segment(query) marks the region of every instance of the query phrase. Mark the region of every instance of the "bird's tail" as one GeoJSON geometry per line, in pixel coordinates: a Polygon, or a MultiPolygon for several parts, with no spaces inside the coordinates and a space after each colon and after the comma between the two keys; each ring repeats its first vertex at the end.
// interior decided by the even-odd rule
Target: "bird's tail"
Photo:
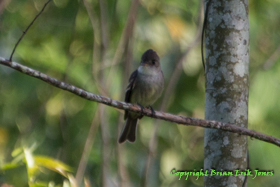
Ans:
{"type": "Polygon", "coordinates": [[[134,119],[129,116],[128,116],[127,120],[126,120],[124,128],[119,138],[119,143],[122,143],[127,140],[131,142],[135,142],[136,136],[136,130],[138,119],[139,118],[134,119]]]}

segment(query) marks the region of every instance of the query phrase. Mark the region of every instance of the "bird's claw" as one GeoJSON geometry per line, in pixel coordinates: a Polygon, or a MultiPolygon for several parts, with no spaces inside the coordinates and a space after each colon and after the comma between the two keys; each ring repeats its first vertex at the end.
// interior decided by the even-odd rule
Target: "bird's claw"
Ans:
{"type": "Polygon", "coordinates": [[[152,115],[153,116],[155,116],[155,112],[151,105],[147,106],[151,109],[152,115]]]}
{"type": "MultiPolygon", "coordinates": [[[[144,115],[143,116],[144,113],[144,108],[141,104],[137,103],[137,104],[141,109],[141,115],[140,120],[144,115]]],[[[150,108],[151,112],[152,112],[152,116],[155,116],[155,112],[151,105],[150,105],[147,107],[145,108],[150,108]]]]}
{"type": "Polygon", "coordinates": [[[141,114],[143,117],[144,110],[143,112],[144,108],[141,104],[137,103],[137,104],[141,109],[141,114]]]}

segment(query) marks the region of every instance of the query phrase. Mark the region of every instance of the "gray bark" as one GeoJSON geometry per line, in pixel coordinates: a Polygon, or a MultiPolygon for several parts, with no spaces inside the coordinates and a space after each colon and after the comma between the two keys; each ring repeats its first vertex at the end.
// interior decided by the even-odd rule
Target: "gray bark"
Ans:
{"type": "MultiPolygon", "coordinates": [[[[249,49],[249,32],[248,9],[248,0],[212,0],[209,7],[209,11],[205,33],[206,61],[206,68],[205,72],[206,76],[205,116],[205,119],[220,121],[226,123],[232,123],[238,126],[248,128],[248,107],[249,49]]],[[[217,171],[233,171],[238,169],[243,170],[247,168],[247,137],[241,135],[214,129],[205,129],[205,136],[204,140],[205,144],[204,153],[205,151],[204,166],[204,170],[214,169],[217,171]]],[[[209,176],[204,178],[204,182],[206,187],[231,186],[242,186],[244,181],[245,176],[209,176]]]]}

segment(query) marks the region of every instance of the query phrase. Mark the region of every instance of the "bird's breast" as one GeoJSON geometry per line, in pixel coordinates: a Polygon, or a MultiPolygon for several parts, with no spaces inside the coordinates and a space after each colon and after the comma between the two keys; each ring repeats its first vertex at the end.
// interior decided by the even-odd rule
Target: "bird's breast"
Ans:
{"type": "Polygon", "coordinates": [[[152,105],[159,97],[161,95],[163,88],[164,81],[163,76],[161,70],[159,71],[150,70],[150,68],[145,67],[141,68],[141,66],[138,70],[138,74],[135,82],[135,86],[132,93],[131,102],[134,103],[138,103],[144,106],[152,105]]]}

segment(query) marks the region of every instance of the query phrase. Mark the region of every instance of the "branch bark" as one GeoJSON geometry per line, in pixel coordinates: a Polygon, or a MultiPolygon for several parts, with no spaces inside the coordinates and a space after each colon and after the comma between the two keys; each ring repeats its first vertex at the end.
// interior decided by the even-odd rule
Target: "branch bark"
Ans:
{"type": "Polygon", "coordinates": [[[60,81],[41,72],[20,64],[16,62],[12,62],[0,56],[0,64],[9,67],[18,71],[25,74],[41,80],[48,83],[53,86],[70,92],[85,99],[93,101],[107,105],[118,109],[132,111],[137,113],[141,113],[146,116],[167,121],[175,123],[182,125],[191,126],[196,126],[205,128],[218,129],[230,132],[248,136],[273,144],[280,147],[280,139],[258,132],[234,125],[234,124],[218,122],[219,121],[197,119],[195,118],[186,117],[158,111],[155,111],[155,114],[153,115],[150,109],[144,108],[142,112],[140,106],[132,104],[119,101],[106,97],[94,94],[90,92],[84,90],[73,85],[60,81]]]}

